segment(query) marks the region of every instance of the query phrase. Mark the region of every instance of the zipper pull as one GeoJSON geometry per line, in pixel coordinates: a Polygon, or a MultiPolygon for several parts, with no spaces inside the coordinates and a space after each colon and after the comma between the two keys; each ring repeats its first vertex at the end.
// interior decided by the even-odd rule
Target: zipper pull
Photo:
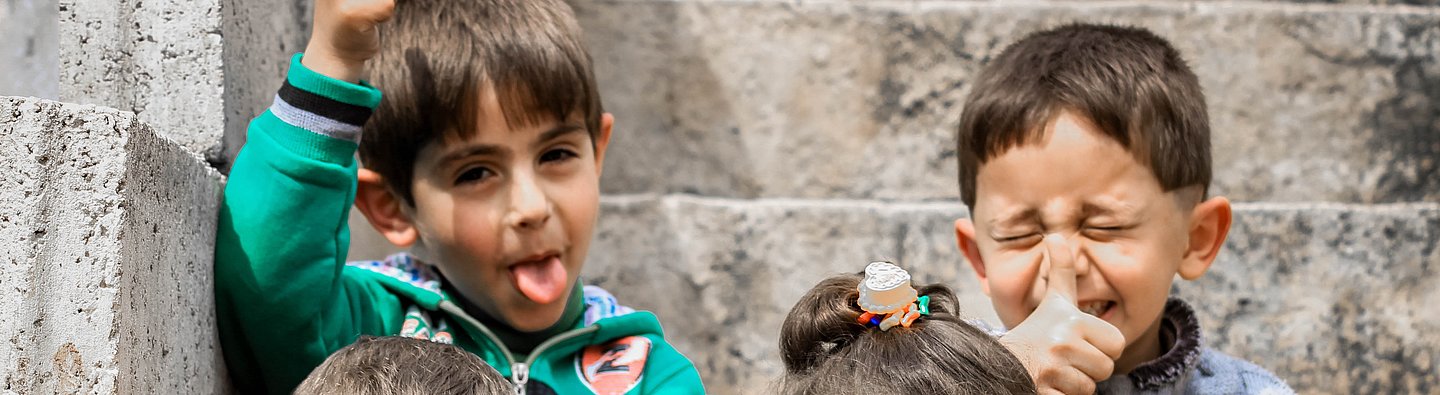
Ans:
{"type": "Polygon", "coordinates": [[[512,381],[515,385],[516,393],[518,395],[526,395],[526,385],[529,380],[528,364],[521,362],[523,363],[514,363],[512,367],[512,381]]]}

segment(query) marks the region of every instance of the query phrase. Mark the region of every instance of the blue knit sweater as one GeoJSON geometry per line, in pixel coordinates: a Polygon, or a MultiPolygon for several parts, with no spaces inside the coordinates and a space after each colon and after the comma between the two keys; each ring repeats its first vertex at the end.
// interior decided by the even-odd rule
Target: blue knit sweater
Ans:
{"type": "Polygon", "coordinates": [[[1293,390],[1277,377],[1259,366],[1224,354],[1204,346],[1201,331],[1194,312],[1190,306],[1178,298],[1172,298],[1167,302],[1161,329],[1168,339],[1174,339],[1173,344],[1165,354],[1156,359],[1138,366],[1126,375],[1114,376],[1097,384],[1097,394],[1295,394],[1293,390]]]}

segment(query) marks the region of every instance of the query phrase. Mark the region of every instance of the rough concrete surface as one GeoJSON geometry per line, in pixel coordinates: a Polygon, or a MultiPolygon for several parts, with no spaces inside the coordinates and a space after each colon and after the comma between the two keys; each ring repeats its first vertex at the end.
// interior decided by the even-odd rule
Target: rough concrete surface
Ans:
{"type": "Polygon", "coordinates": [[[869,198],[903,200],[949,199],[957,194],[953,134],[970,82],[985,61],[1028,32],[1075,20],[1140,25],[1167,37],[1187,56],[1207,92],[1214,133],[1215,191],[1241,201],[1411,202],[1440,200],[1440,66],[1440,8],[1333,6],[1231,2],[1211,3],[1042,2],[1038,3],[949,2],[733,2],[575,1],[575,5],[587,35],[606,105],[618,119],[603,190],[612,193],[684,193],[731,197],[869,198]]]}
{"type": "Polygon", "coordinates": [[[220,195],[220,175],[175,142],[158,136],[133,114],[97,106],[60,103],[30,98],[4,97],[0,99],[0,255],[8,261],[0,271],[0,286],[9,296],[0,301],[0,331],[8,339],[0,349],[0,373],[6,393],[216,393],[226,389],[215,330],[211,270],[215,217],[220,195]]]}
{"type": "Polygon", "coordinates": [[[107,106],[133,112],[157,132],[214,161],[223,156],[222,137],[225,131],[224,86],[222,67],[221,13],[219,0],[129,0],[95,1],[60,0],[58,5],[60,17],[60,97],[62,101],[107,106]]]}
{"type": "MultiPolygon", "coordinates": [[[[837,273],[858,271],[871,260],[891,259],[910,269],[919,282],[942,282],[958,289],[964,310],[975,317],[997,323],[993,311],[955,247],[953,221],[965,214],[959,204],[889,203],[870,201],[740,200],[677,196],[629,196],[607,198],[586,266],[585,281],[607,288],[628,305],[657,312],[669,340],[695,361],[711,393],[756,393],[764,390],[783,370],[777,353],[779,325],[796,299],[821,279],[837,273]]],[[[1440,390],[1434,370],[1440,356],[1440,321],[1429,307],[1440,301],[1440,206],[1433,204],[1366,206],[1349,205],[1296,207],[1244,203],[1236,208],[1235,224],[1225,250],[1207,275],[1195,283],[1177,282],[1176,292],[1197,307],[1208,343],[1215,348],[1270,369],[1302,393],[1431,393],[1440,390]]]]}
{"type": "Polygon", "coordinates": [[[308,38],[312,2],[308,0],[221,0],[221,30],[225,39],[223,45],[224,103],[224,126],[223,157],[215,164],[228,174],[229,165],[245,141],[245,130],[250,120],[269,107],[288,70],[290,56],[303,50],[308,38]]]}
{"type": "Polygon", "coordinates": [[[1440,392],[1440,318],[1434,311],[1440,300],[1440,204],[1365,207],[1322,205],[1281,206],[1265,204],[1238,210],[1227,249],[1212,271],[1198,281],[1177,286],[1179,295],[1194,301],[1210,344],[1231,354],[1257,362],[1279,373],[1302,393],[1402,393],[1419,394],[1440,392]]]}
{"type": "Polygon", "coordinates": [[[17,96],[32,96],[52,99],[58,97],[58,14],[53,0],[0,0],[0,37],[5,37],[0,43],[0,85],[0,95],[17,96]]]}

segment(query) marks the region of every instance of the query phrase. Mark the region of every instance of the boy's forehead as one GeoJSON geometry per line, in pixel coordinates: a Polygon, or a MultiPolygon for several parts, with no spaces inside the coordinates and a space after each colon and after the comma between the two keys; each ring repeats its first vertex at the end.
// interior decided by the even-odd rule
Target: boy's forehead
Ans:
{"type": "Polygon", "coordinates": [[[534,98],[525,94],[519,89],[497,89],[493,83],[483,83],[472,94],[472,98],[464,105],[459,114],[435,114],[441,116],[450,116],[459,115],[451,127],[439,136],[436,143],[442,148],[470,144],[475,141],[510,139],[512,134],[534,132],[538,129],[548,129],[557,124],[572,124],[584,127],[584,114],[578,109],[572,109],[562,117],[556,108],[548,108],[534,102],[534,98]]]}
{"type": "Polygon", "coordinates": [[[987,223],[993,225],[1003,225],[1019,222],[1031,222],[1050,216],[1077,216],[1086,217],[1104,215],[1113,215],[1123,217],[1134,217],[1150,205],[1142,199],[1131,200],[1107,195],[1083,195],[1068,199],[1057,199],[1038,203],[997,199],[986,201],[985,210],[976,213],[977,219],[983,219],[987,223]]]}
{"type": "Polygon", "coordinates": [[[1153,172],[1116,141],[1097,132],[1063,127],[1046,132],[1045,136],[1011,147],[990,160],[980,164],[977,173],[975,204],[972,211],[978,221],[996,224],[1059,216],[1134,215],[1149,205],[1150,200],[1164,193],[1153,172]]]}
{"type": "Polygon", "coordinates": [[[573,122],[583,124],[585,116],[582,108],[567,108],[562,104],[541,102],[535,93],[523,86],[512,84],[507,85],[490,82],[482,82],[472,93],[472,98],[463,111],[467,111],[465,122],[460,123],[463,129],[446,133],[446,138],[468,138],[467,134],[477,134],[489,132],[512,132],[535,128],[543,128],[551,124],[573,122]]]}

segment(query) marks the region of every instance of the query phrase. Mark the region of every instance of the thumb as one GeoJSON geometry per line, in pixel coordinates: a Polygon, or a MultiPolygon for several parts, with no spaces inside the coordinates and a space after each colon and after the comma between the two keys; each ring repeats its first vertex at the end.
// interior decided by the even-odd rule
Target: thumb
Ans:
{"type": "Polygon", "coordinates": [[[1046,234],[1043,240],[1045,247],[1045,256],[1049,263],[1047,286],[1047,296],[1057,295],[1062,297],[1072,305],[1077,303],[1077,295],[1076,274],[1073,256],[1064,238],[1057,233],[1046,234]]]}

